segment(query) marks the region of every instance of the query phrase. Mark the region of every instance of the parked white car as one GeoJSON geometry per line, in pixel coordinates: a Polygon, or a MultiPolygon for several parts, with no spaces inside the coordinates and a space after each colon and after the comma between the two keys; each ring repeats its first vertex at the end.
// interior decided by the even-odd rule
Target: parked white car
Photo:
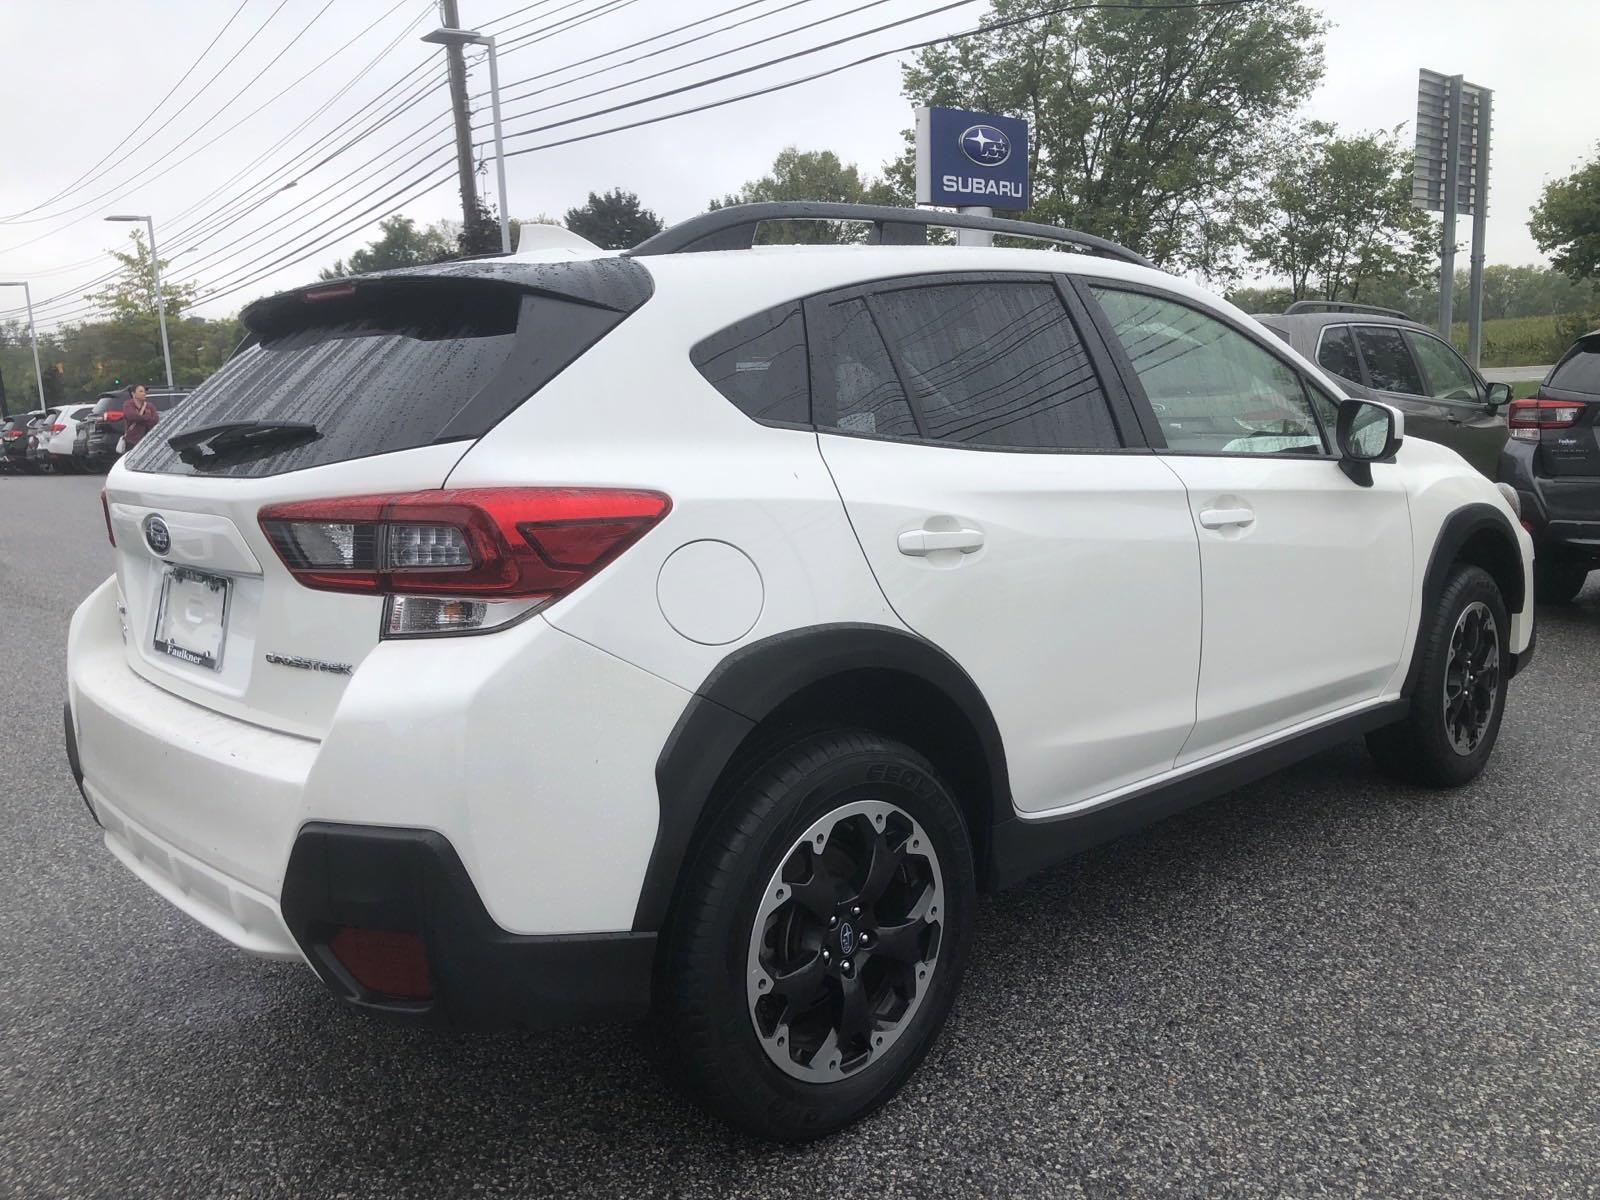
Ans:
{"type": "Polygon", "coordinates": [[[65,406],[57,410],[50,427],[50,435],[45,447],[52,467],[56,472],[69,473],[79,469],[73,458],[73,449],[79,422],[93,411],[94,405],[65,406]]]}
{"type": "Polygon", "coordinates": [[[254,340],[110,473],[104,498],[118,569],[74,614],[69,645],[68,755],[111,852],[160,894],[244,950],[305,962],[353,1008],[453,1027],[660,1014],[676,1045],[681,1077],[716,1114],[765,1137],[798,1141],[834,1130],[892,1096],[926,1052],[952,1005],[973,934],[976,897],[1113,836],[1361,733],[1382,768],[1434,787],[1471,781],[1493,751],[1511,678],[1533,652],[1530,542],[1502,492],[1446,447],[1405,438],[1395,409],[1342,397],[1317,367],[1231,306],[1108,243],[1064,230],[920,210],[755,204],[698,216],[620,256],[562,248],[318,284],[250,305],[243,318],[254,340]],[[751,248],[760,221],[793,218],[869,221],[878,245],[751,248]],[[929,224],[961,225],[1073,244],[1092,253],[914,245],[929,224]]]}

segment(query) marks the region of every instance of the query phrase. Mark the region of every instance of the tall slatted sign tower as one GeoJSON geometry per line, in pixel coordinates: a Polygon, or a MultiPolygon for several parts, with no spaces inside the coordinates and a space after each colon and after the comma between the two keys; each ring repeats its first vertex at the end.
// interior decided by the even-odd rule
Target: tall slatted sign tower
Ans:
{"type": "Polygon", "coordinates": [[[1466,82],[1461,75],[1448,76],[1422,68],[1418,86],[1413,204],[1425,210],[1442,212],[1439,325],[1441,335],[1449,339],[1453,317],[1453,290],[1457,216],[1463,212],[1473,217],[1468,356],[1474,367],[1480,362],[1481,343],[1482,281],[1489,167],[1492,90],[1466,82]]]}

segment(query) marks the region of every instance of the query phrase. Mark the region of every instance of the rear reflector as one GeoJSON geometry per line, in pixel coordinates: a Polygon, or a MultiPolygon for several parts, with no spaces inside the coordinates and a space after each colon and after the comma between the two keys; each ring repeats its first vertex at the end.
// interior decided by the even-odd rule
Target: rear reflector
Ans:
{"type": "Polygon", "coordinates": [[[386,997],[413,1000],[426,1000],[432,997],[425,944],[417,933],[378,931],[345,926],[338,929],[328,945],[335,958],[364,989],[386,997]]]}
{"type": "Polygon", "coordinates": [[[485,629],[554,602],[587,581],[638,540],[670,511],[670,498],[658,492],[604,488],[482,488],[349,497],[266,506],[259,512],[259,523],[285,565],[301,584],[312,589],[396,597],[386,613],[385,636],[407,636],[485,629]],[[465,603],[421,605],[423,598],[465,603]]]}
{"type": "Polygon", "coordinates": [[[113,547],[116,546],[113,526],[109,510],[106,488],[102,488],[100,496],[108,539],[113,547]]]}

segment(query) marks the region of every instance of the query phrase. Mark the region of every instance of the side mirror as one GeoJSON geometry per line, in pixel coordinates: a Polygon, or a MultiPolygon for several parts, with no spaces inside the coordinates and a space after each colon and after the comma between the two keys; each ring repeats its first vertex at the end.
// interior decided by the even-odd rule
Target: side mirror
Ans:
{"type": "Polygon", "coordinates": [[[1341,457],[1340,466],[1344,473],[1360,486],[1372,486],[1371,462],[1391,461],[1404,439],[1404,417],[1400,411],[1390,406],[1372,401],[1346,398],[1339,405],[1337,424],[1337,439],[1341,457]]]}
{"type": "Polygon", "coordinates": [[[1511,385],[1507,383],[1488,383],[1486,393],[1486,409],[1491,414],[1496,413],[1501,407],[1510,403],[1512,399],[1512,392],[1511,385]]]}

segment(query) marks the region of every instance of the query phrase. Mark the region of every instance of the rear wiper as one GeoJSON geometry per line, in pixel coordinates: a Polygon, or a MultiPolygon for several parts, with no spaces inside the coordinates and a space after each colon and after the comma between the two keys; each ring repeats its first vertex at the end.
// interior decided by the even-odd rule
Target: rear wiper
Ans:
{"type": "Polygon", "coordinates": [[[295,443],[313,440],[321,436],[314,423],[283,421],[235,421],[212,424],[172,436],[167,442],[187,464],[196,465],[217,457],[230,450],[263,447],[279,443],[295,443]]]}

